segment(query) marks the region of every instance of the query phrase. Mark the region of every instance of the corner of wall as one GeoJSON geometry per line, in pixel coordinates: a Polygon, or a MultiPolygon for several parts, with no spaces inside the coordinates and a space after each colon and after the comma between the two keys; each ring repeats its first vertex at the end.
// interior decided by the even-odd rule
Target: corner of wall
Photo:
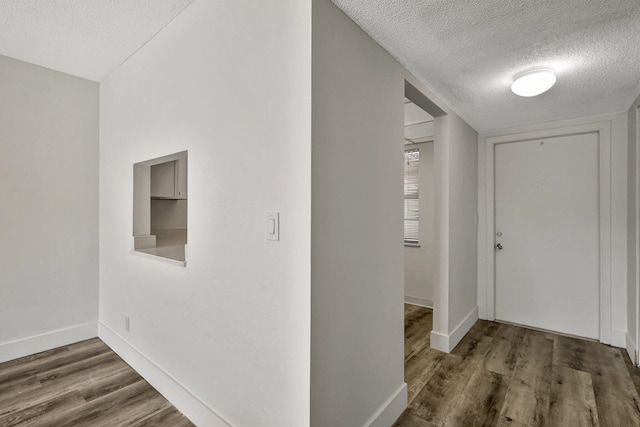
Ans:
{"type": "Polygon", "coordinates": [[[478,318],[482,320],[487,320],[486,306],[482,306],[480,304],[478,307],[478,318]]]}
{"type": "Polygon", "coordinates": [[[407,384],[405,383],[400,387],[390,396],[388,400],[384,402],[372,417],[365,423],[364,427],[387,427],[393,424],[403,412],[407,406],[408,399],[407,384]]]}
{"type": "Polygon", "coordinates": [[[230,427],[233,425],[228,422],[187,388],[144,354],[130,344],[116,332],[101,322],[98,323],[98,336],[117,354],[189,419],[197,425],[216,427],[230,427]]]}
{"type": "Polygon", "coordinates": [[[636,350],[636,345],[635,341],[631,336],[629,333],[625,333],[625,347],[628,355],[633,365],[636,366],[638,365],[638,361],[635,354],[636,350]]]}
{"type": "Polygon", "coordinates": [[[431,343],[431,348],[447,353],[449,353],[456,347],[466,334],[473,326],[478,319],[479,306],[475,306],[464,318],[449,334],[444,334],[433,330],[430,337],[431,343]]]}

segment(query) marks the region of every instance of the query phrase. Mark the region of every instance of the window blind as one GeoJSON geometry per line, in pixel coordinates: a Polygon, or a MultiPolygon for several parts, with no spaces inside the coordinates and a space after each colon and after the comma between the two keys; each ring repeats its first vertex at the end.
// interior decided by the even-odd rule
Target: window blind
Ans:
{"type": "Polygon", "coordinates": [[[404,241],[407,244],[419,244],[419,149],[405,150],[404,157],[404,241]]]}

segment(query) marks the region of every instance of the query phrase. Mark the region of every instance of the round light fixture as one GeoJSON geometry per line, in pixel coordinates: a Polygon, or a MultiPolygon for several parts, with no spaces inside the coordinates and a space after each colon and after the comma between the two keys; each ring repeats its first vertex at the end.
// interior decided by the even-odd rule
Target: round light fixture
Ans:
{"type": "Polygon", "coordinates": [[[534,68],[519,73],[514,76],[514,81],[511,87],[512,92],[520,96],[527,97],[531,97],[539,95],[550,89],[556,83],[556,77],[551,69],[547,68],[534,68]]]}

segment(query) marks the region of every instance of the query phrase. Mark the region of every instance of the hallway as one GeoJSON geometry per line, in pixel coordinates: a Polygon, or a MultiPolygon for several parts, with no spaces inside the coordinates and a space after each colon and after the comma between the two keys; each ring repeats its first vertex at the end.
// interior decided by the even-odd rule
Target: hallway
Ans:
{"type": "Polygon", "coordinates": [[[408,386],[409,406],[396,423],[394,427],[491,426],[640,426],[640,371],[633,367],[624,350],[589,341],[546,333],[494,322],[478,321],[450,355],[429,348],[429,333],[432,328],[432,310],[405,304],[405,380],[408,386]]]}

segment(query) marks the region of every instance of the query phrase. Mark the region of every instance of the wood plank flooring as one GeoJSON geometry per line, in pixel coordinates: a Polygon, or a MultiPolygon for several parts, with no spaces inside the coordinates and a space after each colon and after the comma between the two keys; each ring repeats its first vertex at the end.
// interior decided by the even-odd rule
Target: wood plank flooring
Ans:
{"type": "Polygon", "coordinates": [[[412,305],[405,305],[405,380],[408,385],[409,405],[393,427],[539,426],[560,427],[600,426],[623,427],[640,426],[640,371],[632,365],[625,350],[589,341],[552,334],[494,322],[478,321],[452,353],[448,354],[430,349],[429,334],[432,328],[432,310],[412,305]]]}
{"type": "Polygon", "coordinates": [[[64,427],[102,427],[130,426],[141,427],[185,427],[194,425],[100,340],[97,338],[0,364],[0,427],[64,427]]]}
{"type": "MultiPolygon", "coordinates": [[[[446,354],[429,348],[429,333],[432,328],[432,310],[410,305],[405,305],[405,379],[408,385],[409,405],[394,427],[539,426],[580,426],[623,427],[640,426],[640,371],[632,365],[624,350],[592,342],[492,322],[478,321],[452,353],[446,354]]],[[[102,342],[97,338],[0,364],[0,427],[41,427],[111,427],[124,426],[147,427],[185,427],[194,425],[102,342]]]]}

